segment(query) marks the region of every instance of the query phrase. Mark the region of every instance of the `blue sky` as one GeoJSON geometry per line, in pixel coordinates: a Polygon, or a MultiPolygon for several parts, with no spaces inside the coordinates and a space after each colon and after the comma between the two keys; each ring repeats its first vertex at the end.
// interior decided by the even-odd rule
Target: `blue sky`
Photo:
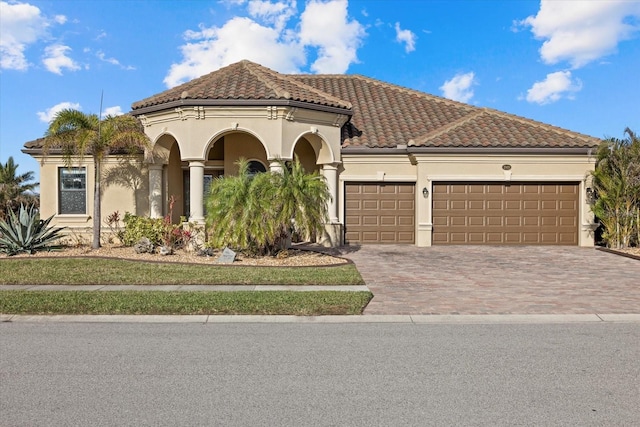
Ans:
{"type": "Polygon", "coordinates": [[[0,162],[13,155],[22,173],[31,170],[38,174],[39,163],[19,151],[25,142],[44,136],[48,121],[61,108],[76,108],[88,113],[99,113],[101,96],[104,92],[103,114],[128,112],[132,103],[241,59],[248,59],[284,73],[337,73],[360,74],[478,106],[489,107],[597,137],[622,137],[625,126],[640,133],[640,1],[541,1],[297,0],[270,1],[254,0],[135,0],[0,0],[0,162]]]}

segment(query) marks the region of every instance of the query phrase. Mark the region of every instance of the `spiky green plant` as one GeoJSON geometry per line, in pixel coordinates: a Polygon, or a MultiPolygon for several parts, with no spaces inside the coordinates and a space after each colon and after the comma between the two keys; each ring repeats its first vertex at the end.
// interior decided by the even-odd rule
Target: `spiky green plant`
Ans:
{"type": "Polygon", "coordinates": [[[0,252],[5,253],[10,256],[20,253],[27,253],[32,254],[38,251],[47,251],[61,248],[61,245],[54,244],[59,237],[63,228],[48,226],[53,216],[45,220],[39,218],[38,210],[33,206],[29,206],[21,205],[18,213],[8,211],[7,220],[0,220],[0,252]]]}
{"type": "Polygon", "coordinates": [[[307,237],[316,236],[327,221],[327,202],[331,198],[325,179],[316,173],[308,174],[297,160],[290,163],[281,162],[281,172],[270,172],[253,175],[249,172],[247,160],[238,161],[239,170],[238,175],[215,179],[211,185],[207,203],[207,224],[210,231],[209,242],[214,247],[227,246],[247,252],[263,255],[273,255],[284,248],[293,231],[307,237]]]}

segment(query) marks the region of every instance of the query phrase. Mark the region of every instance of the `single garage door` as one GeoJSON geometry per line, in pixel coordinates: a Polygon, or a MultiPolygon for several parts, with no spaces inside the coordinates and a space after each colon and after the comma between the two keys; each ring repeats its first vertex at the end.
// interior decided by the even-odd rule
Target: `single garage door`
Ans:
{"type": "Polygon", "coordinates": [[[578,245],[578,193],[579,187],[577,183],[517,183],[467,183],[444,182],[433,184],[433,244],[511,244],[534,245],[578,245]]]}
{"type": "Polygon", "coordinates": [[[345,239],[347,243],[415,243],[415,183],[345,183],[345,239]]]}

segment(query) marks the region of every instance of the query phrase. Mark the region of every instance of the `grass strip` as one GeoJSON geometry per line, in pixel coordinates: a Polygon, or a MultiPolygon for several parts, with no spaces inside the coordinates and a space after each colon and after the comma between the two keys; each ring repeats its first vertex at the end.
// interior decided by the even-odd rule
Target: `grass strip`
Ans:
{"type": "Polygon", "coordinates": [[[282,267],[220,266],[177,264],[165,264],[126,260],[90,258],[71,258],[25,259],[0,259],[0,284],[67,285],[93,284],[98,285],[123,284],[138,285],[178,285],[199,284],[203,285],[234,284],[261,285],[363,285],[364,281],[353,264],[327,267],[282,267]]]}
{"type": "Polygon", "coordinates": [[[187,315],[205,314],[292,315],[308,316],[315,315],[360,315],[372,297],[370,292],[315,291],[311,292],[276,291],[198,292],[130,291],[106,292],[68,291],[0,291],[0,313],[7,314],[109,314],[160,315],[176,314],[187,315]]]}

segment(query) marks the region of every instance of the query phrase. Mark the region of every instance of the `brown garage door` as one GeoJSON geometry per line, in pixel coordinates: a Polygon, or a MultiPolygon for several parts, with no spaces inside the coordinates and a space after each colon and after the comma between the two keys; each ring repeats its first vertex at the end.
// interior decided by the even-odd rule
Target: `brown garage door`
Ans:
{"type": "Polygon", "coordinates": [[[415,227],[415,185],[411,183],[390,183],[386,184],[374,183],[345,183],[345,239],[347,243],[414,243],[415,227]]]}
{"type": "Polygon", "coordinates": [[[578,245],[578,191],[579,187],[577,183],[458,183],[433,183],[433,244],[514,244],[537,245],[578,245]]]}

